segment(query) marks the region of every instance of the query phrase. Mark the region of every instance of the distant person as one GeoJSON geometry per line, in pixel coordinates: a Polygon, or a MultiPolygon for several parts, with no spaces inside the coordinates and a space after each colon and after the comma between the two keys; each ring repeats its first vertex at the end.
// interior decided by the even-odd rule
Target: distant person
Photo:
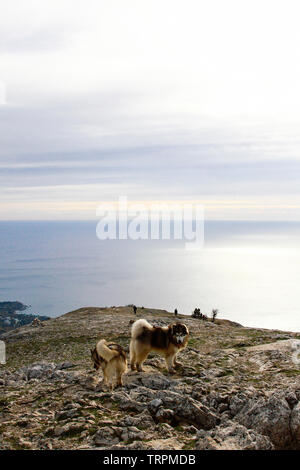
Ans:
{"type": "Polygon", "coordinates": [[[174,316],[176,317],[178,315],[178,311],[176,307],[174,311],[174,316]]]}
{"type": "Polygon", "coordinates": [[[133,311],[135,316],[137,313],[137,308],[134,304],[133,307],[133,311]]]}

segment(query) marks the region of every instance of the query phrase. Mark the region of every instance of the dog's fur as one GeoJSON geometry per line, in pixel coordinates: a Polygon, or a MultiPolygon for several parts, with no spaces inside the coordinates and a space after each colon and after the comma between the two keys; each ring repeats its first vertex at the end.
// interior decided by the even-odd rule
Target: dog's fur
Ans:
{"type": "Polygon", "coordinates": [[[130,348],[130,359],[131,369],[134,370],[142,371],[142,364],[152,350],[157,352],[164,356],[170,373],[175,373],[174,367],[180,365],[176,360],[176,356],[180,349],[185,348],[188,342],[189,332],[187,326],[182,323],[174,323],[164,327],[156,327],[151,325],[144,319],[139,319],[132,326],[130,348]]]}
{"type": "Polygon", "coordinates": [[[119,345],[112,342],[108,343],[104,338],[97,343],[96,347],[91,352],[91,357],[94,363],[94,368],[97,370],[102,369],[103,373],[103,379],[104,385],[109,386],[109,383],[112,390],[113,388],[113,379],[116,374],[117,380],[117,386],[123,386],[122,376],[127,370],[127,364],[126,353],[123,348],[119,345]]]}

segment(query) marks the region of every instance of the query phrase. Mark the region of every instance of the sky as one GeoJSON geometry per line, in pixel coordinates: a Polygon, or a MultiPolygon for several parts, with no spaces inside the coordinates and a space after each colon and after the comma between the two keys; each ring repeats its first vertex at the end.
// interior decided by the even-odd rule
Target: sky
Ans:
{"type": "Polygon", "coordinates": [[[0,26],[0,220],[71,220],[96,219],[96,207],[104,201],[114,201],[125,195],[129,201],[193,201],[204,204],[206,219],[233,220],[300,220],[300,53],[299,2],[291,0],[163,0],[88,0],[10,0],[1,7],[0,26]]]}

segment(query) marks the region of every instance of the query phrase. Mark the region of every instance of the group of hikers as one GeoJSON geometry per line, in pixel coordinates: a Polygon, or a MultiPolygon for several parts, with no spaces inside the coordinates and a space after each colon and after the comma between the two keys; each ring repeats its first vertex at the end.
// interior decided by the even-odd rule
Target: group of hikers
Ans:
{"type": "Polygon", "coordinates": [[[204,314],[201,312],[200,308],[195,308],[193,314],[192,312],[192,317],[194,318],[198,318],[203,320],[206,321],[208,320],[208,317],[204,314]]]}

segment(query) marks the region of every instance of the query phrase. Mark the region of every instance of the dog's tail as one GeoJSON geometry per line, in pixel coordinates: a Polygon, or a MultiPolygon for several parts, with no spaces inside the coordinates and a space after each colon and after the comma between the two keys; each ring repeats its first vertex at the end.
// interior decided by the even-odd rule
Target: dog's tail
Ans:
{"type": "Polygon", "coordinates": [[[139,319],[133,323],[131,331],[131,335],[132,339],[135,339],[143,333],[144,329],[151,330],[154,328],[144,319],[139,319]]]}
{"type": "Polygon", "coordinates": [[[108,362],[114,358],[120,355],[120,346],[118,349],[117,345],[112,344],[108,343],[104,338],[97,343],[96,349],[99,356],[100,356],[108,362]]]}

